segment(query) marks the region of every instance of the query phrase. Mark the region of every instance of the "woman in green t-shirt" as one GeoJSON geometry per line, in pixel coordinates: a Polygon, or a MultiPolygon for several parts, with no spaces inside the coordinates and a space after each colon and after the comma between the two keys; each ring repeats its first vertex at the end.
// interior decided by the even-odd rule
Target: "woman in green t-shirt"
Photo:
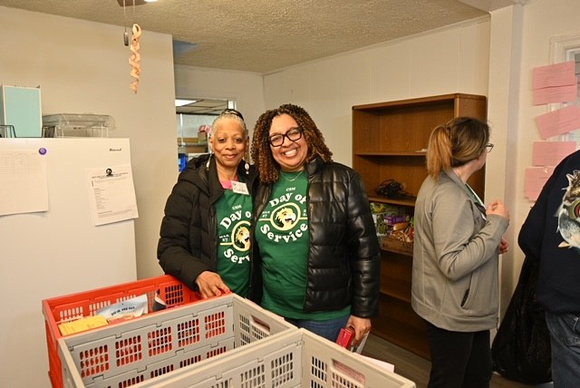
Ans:
{"type": "Polygon", "coordinates": [[[256,175],[255,169],[243,160],[249,143],[248,133],[242,114],[232,109],[226,109],[214,120],[208,141],[212,154],[200,156],[191,160],[180,175],[167,201],[161,226],[158,253],[159,262],[165,273],[173,275],[192,289],[198,290],[204,298],[221,295],[226,292],[232,291],[245,297],[249,295],[251,261],[250,237],[252,208],[251,191],[252,183],[256,175]]]}
{"type": "Polygon", "coordinates": [[[371,329],[371,317],[378,313],[380,259],[378,242],[365,188],[359,174],[350,168],[332,161],[332,153],[325,144],[322,134],[307,112],[302,107],[286,104],[262,114],[255,127],[252,145],[252,157],[258,167],[261,182],[255,196],[254,209],[255,246],[253,261],[260,265],[263,285],[260,301],[263,307],[280,315],[297,326],[306,328],[332,341],[336,341],[341,328],[348,326],[355,330],[355,344],[371,329]]]}

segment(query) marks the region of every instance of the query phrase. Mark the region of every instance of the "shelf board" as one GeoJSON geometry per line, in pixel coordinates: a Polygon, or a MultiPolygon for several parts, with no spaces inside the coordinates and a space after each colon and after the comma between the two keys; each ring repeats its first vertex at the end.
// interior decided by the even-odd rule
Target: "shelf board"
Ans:
{"type": "Polygon", "coordinates": [[[380,197],[369,193],[368,196],[369,201],[374,202],[390,204],[397,205],[412,207],[416,206],[415,205],[415,200],[399,200],[389,199],[384,197],[380,197]]]}
{"type": "Polygon", "coordinates": [[[388,286],[384,285],[381,285],[380,293],[393,298],[407,303],[411,303],[410,292],[410,284],[404,281],[398,280],[390,278],[392,279],[388,279],[388,286]]]}
{"type": "Polygon", "coordinates": [[[363,111],[376,112],[383,115],[385,111],[392,110],[398,111],[405,108],[414,107],[425,108],[432,104],[440,104],[446,102],[450,104],[457,105],[457,100],[470,100],[479,101],[483,104],[486,103],[486,97],[484,96],[461,93],[451,93],[442,95],[422,97],[410,99],[390,101],[386,102],[366,104],[356,105],[352,107],[352,111],[363,111]]]}
{"type": "Polygon", "coordinates": [[[382,250],[389,252],[400,254],[405,256],[412,257],[413,255],[412,246],[413,248],[413,242],[404,242],[394,239],[390,239],[387,237],[380,237],[380,246],[382,250]]]}
{"type": "Polygon", "coordinates": [[[398,254],[409,257],[413,257],[413,254],[408,252],[406,252],[390,249],[386,249],[382,247],[380,248],[384,251],[386,251],[392,253],[398,254]]]}
{"type": "Polygon", "coordinates": [[[380,157],[397,156],[426,157],[426,151],[421,150],[419,151],[384,151],[380,152],[376,151],[360,151],[353,154],[356,156],[376,156],[380,157]]]}

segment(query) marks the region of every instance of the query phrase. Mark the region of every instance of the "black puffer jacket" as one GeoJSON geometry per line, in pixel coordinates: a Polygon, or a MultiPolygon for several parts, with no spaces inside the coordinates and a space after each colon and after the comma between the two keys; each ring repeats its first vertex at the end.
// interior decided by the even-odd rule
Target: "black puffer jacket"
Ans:
{"type": "MultiPolygon", "coordinates": [[[[160,265],[166,274],[173,275],[193,290],[198,289],[195,281],[198,275],[205,271],[215,271],[217,267],[217,228],[216,211],[214,205],[224,192],[219,180],[215,163],[215,158],[211,158],[209,169],[207,165],[208,155],[203,155],[190,161],[181,173],[166,203],[165,211],[160,230],[160,239],[158,244],[157,255],[160,265]]],[[[255,167],[251,166],[248,175],[245,170],[243,160],[238,169],[238,177],[244,177],[251,194],[253,183],[256,177],[255,167]]]]}
{"type": "MultiPolygon", "coordinates": [[[[324,163],[319,158],[307,164],[308,180],[308,196],[307,200],[310,241],[308,264],[308,277],[304,312],[339,310],[351,304],[351,314],[365,319],[378,315],[378,306],[380,279],[380,250],[365,188],[359,174],[346,166],[336,163],[324,163]]],[[[272,185],[260,185],[256,192],[254,203],[254,225],[257,218],[262,212],[272,192],[272,185]]],[[[255,242],[253,260],[256,268],[260,256],[259,248],[255,242]]]]}

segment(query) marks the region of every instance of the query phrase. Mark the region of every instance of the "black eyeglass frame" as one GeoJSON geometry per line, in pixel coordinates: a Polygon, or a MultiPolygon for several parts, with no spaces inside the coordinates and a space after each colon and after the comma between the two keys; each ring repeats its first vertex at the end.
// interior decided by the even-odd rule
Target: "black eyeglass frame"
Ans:
{"type": "Polygon", "coordinates": [[[494,146],[494,144],[492,143],[487,143],[485,146],[487,153],[489,153],[493,150],[494,146]]]}
{"type": "Polygon", "coordinates": [[[284,143],[284,138],[286,138],[292,142],[295,142],[301,139],[303,135],[303,130],[299,127],[290,128],[286,133],[282,134],[275,134],[268,137],[269,144],[273,147],[281,147],[284,143]]]}

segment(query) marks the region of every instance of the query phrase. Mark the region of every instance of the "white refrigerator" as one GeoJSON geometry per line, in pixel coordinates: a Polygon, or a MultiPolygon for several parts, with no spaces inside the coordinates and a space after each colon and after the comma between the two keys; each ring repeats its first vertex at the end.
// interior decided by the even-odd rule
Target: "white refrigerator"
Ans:
{"type": "MultiPolygon", "coordinates": [[[[0,185],[9,181],[7,177],[12,174],[9,161],[16,151],[40,152],[44,159],[48,205],[48,210],[4,215],[0,216],[0,386],[13,387],[49,387],[47,348],[41,300],[136,280],[136,260],[133,218],[110,223],[95,224],[94,195],[91,191],[88,171],[114,169],[130,166],[130,144],[127,138],[25,138],[19,139],[0,139],[0,174],[9,174],[0,179],[0,185]]],[[[11,188],[0,186],[0,196],[11,196],[11,188]]]]}

